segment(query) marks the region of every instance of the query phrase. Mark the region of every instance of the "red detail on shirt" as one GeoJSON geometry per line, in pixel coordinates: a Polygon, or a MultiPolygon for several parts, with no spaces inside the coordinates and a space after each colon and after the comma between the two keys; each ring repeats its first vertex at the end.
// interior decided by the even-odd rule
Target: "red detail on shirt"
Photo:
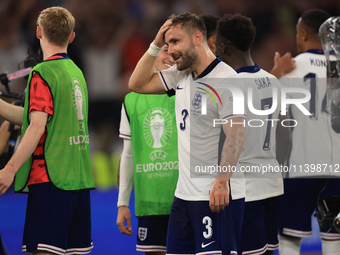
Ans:
{"type": "Polygon", "coordinates": [[[62,56],[58,55],[54,55],[50,57],[45,60],[45,61],[50,60],[58,59],[63,58],[62,56]]]}
{"type": "MultiPolygon", "coordinates": [[[[31,80],[30,84],[29,107],[29,114],[33,111],[40,111],[48,113],[51,117],[53,114],[53,102],[51,93],[49,88],[45,81],[42,79],[38,73],[35,73],[31,80]]],[[[48,175],[47,175],[45,159],[34,159],[32,165],[28,185],[49,182],[48,175]]],[[[40,140],[33,154],[34,156],[38,156],[43,155],[44,151],[44,145],[47,134],[46,129],[40,140]]]]}

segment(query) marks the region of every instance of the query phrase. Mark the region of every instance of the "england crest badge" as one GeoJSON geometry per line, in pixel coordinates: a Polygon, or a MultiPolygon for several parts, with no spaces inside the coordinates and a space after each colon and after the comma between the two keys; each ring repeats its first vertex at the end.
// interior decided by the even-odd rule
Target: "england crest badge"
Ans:
{"type": "Polygon", "coordinates": [[[144,241],[147,237],[147,230],[149,229],[140,227],[138,229],[138,238],[142,241],[144,241]]]}
{"type": "Polygon", "coordinates": [[[203,92],[197,91],[194,96],[194,97],[192,101],[192,105],[194,109],[199,109],[202,105],[202,97],[204,93],[203,92]]]}

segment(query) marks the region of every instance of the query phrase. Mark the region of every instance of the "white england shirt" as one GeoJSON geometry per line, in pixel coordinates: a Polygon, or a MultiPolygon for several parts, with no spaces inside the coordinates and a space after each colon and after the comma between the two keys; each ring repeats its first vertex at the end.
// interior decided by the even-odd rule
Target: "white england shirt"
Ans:
{"type": "Polygon", "coordinates": [[[242,79],[243,84],[248,96],[248,89],[252,88],[252,105],[257,110],[265,110],[272,109],[276,97],[277,105],[275,110],[272,114],[266,115],[259,115],[252,112],[247,108],[247,122],[245,130],[245,135],[244,142],[240,156],[239,163],[244,170],[249,170],[244,172],[246,187],[246,202],[250,201],[254,201],[276,196],[283,194],[283,182],[278,163],[276,159],[276,128],[278,124],[278,120],[281,106],[280,93],[281,86],[279,81],[272,75],[260,68],[256,64],[253,66],[248,66],[240,68],[236,71],[242,79]],[[277,96],[273,96],[273,89],[277,88],[277,96]],[[270,172],[271,167],[278,170],[270,172]],[[268,171],[264,173],[265,166],[268,171]],[[261,172],[256,172],[258,170],[261,172]]]}
{"type": "MultiPolygon", "coordinates": [[[[327,80],[326,63],[326,59],[322,50],[309,50],[295,57],[296,69],[281,78],[280,80],[283,87],[303,88],[309,90],[311,94],[311,98],[309,102],[303,104],[306,109],[313,115],[307,117],[294,105],[290,106],[292,116],[298,123],[292,132],[292,150],[287,162],[296,170],[292,170],[285,176],[291,178],[300,177],[319,177],[336,176],[340,177],[340,159],[339,155],[340,149],[340,135],[335,132],[331,126],[331,116],[325,112],[327,80]]],[[[290,98],[301,98],[301,94],[293,93],[289,93],[290,98]]]]}
{"type": "Polygon", "coordinates": [[[131,129],[124,104],[123,102],[121,110],[121,118],[119,130],[119,137],[125,139],[131,139],[131,129]]]}
{"type": "MultiPolygon", "coordinates": [[[[218,160],[218,146],[221,129],[221,125],[213,127],[214,119],[222,119],[227,120],[237,117],[245,117],[244,114],[233,115],[233,96],[228,89],[218,88],[211,87],[211,82],[220,84],[231,83],[240,90],[244,91],[237,74],[231,67],[216,58],[198,77],[194,78],[192,72],[188,69],[184,71],[178,71],[176,65],[166,70],[158,72],[159,76],[167,92],[172,89],[176,89],[176,98],[175,105],[178,134],[179,172],[179,178],[175,192],[175,196],[181,199],[190,201],[209,200],[209,192],[215,180],[215,175],[205,171],[208,167],[217,166],[218,160]],[[206,110],[206,115],[201,114],[204,107],[206,110]]],[[[231,178],[231,194],[233,199],[245,197],[244,178],[231,178]]]]}

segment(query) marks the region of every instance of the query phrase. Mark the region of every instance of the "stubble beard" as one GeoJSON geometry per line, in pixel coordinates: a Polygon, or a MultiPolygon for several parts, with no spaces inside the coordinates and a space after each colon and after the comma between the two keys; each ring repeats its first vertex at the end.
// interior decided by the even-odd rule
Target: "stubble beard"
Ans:
{"type": "Polygon", "coordinates": [[[180,71],[182,71],[192,67],[197,60],[198,58],[197,52],[194,49],[193,45],[191,45],[191,46],[188,50],[183,53],[182,54],[182,62],[177,64],[177,69],[180,71]]]}

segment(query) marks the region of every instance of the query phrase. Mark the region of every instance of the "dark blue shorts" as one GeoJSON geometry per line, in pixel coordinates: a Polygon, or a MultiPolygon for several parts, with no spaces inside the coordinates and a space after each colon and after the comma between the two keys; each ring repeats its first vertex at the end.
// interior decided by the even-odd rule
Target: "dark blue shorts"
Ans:
{"type": "Polygon", "coordinates": [[[168,228],[169,216],[151,216],[149,217],[144,217],[138,218],[137,246],[136,247],[137,251],[148,252],[166,252],[166,240],[167,232],[168,228]]]}
{"type": "Polygon", "coordinates": [[[43,183],[39,184],[34,184],[29,186],[23,242],[22,250],[26,253],[30,253],[36,250],[42,250],[62,255],[65,254],[86,254],[90,252],[93,247],[91,236],[91,219],[90,196],[89,190],[75,191],[63,191],[56,188],[50,183],[43,183]]]}
{"type": "Polygon", "coordinates": [[[228,206],[232,213],[232,219],[233,219],[235,235],[237,243],[237,247],[239,247],[241,239],[241,233],[243,221],[244,213],[245,202],[245,198],[240,198],[242,199],[230,200],[229,206],[228,206]]]}
{"type": "MultiPolygon", "coordinates": [[[[312,236],[311,217],[316,207],[319,194],[322,197],[328,197],[336,195],[340,197],[340,179],[326,179],[324,178],[312,179],[293,178],[284,180],[284,191],[280,222],[280,233],[291,236],[300,237],[312,236]]],[[[340,240],[340,234],[333,230],[325,229],[320,229],[320,234],[321,238],[329,240],[340,240]]]]}
{"type": "Polygon", "coordinates": [[[0,233],[0,255],[8,255],[8,252],[4,243],[2,239],[2,238],[0,233]]]}
{"type": "Polygon", "coordinates": [[[218,213],[213,213],[209,206],[209,201],[185,201],[175,197],[172,207],[169,222],[167,242],[167,254],[171,255],[178,254],[197,254],[201,255],[210,254],[237,254],[236,238],[234,232],[234,225],[232,219],[232,213],[229,207],[218,213]]]}
{"type": "Polygon", "coordinates": [[[261,200],[248,202],[245,203],[244,217],[243,221],[241,237],[241,242],[239,248],[239,254],[247,254],[256,255],[265,253],[266,250],[274,250],[278,248],[279,244],[278,238],[279,224],[279,220],[280,212],[282,201],[282,196],[277,196],[261,200]]]}

